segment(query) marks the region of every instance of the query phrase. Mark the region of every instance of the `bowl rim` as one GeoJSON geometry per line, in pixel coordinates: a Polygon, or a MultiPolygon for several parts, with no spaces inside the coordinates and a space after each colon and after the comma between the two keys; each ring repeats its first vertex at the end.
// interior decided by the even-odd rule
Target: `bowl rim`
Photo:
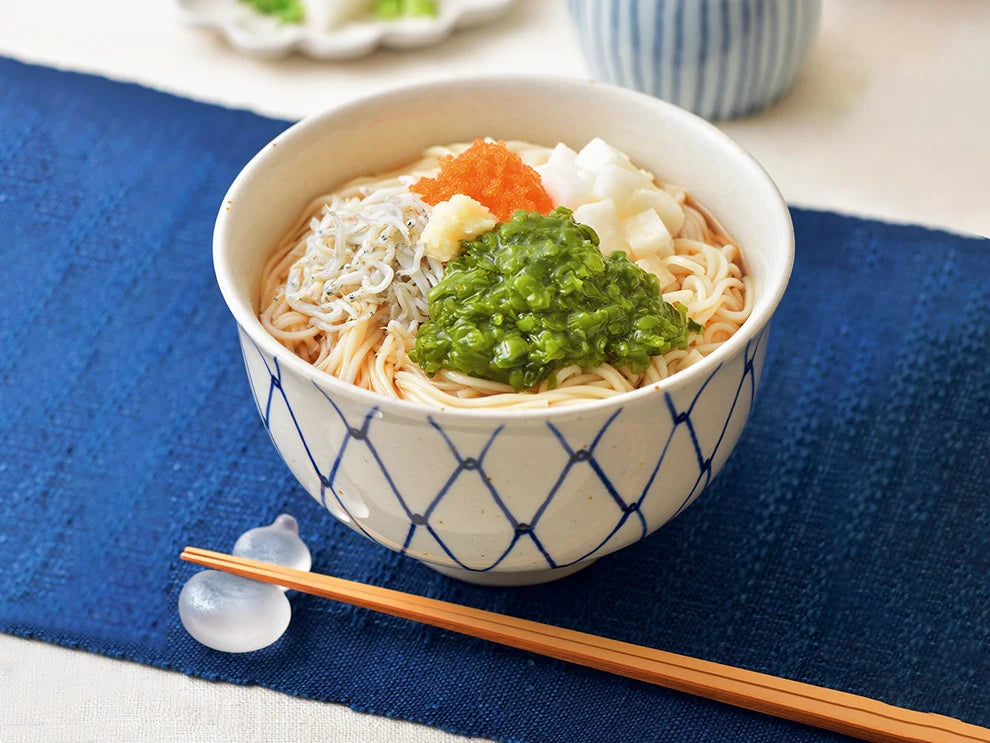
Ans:
{"type": "Polygon", "coordinates": [[[640,92],[585,78],[548,75],[505,74],[456,77],[402,86],[347,101],[307,116],[290,126],[265,145],[242,168],[221,200],[213,232],[213,262],[216,279],[224,301],[239,327],[259,349],[278,360],[279,364],[322,388],[389,415],[421,418],[426,414],[453,422],[492,421],[520,423],[583,417],[644,400],[649,396],[675,391],[711,376],[724,362],[742,352],[748,343],[761,335],[781,301],[790,279],[794,257],[793,225],[786,202],[771,177],[747,150],[709,121],[675,105],[640,92]],[[738,164],[752,178],[764,183],[773,199],[765,205],[764,218],[778,221],[783,227],[785,265],[778,268],[778,280],[761,288],[764,293],[741,328],[704,359],[658,382],[614,396],[564,406],[529,409],[483,408],[461,408],[429,405],[409,400],[389,398],[343,381],[312,366],[286,348],[264,329],[250,302],[245,303],[233,279],[225,251],[229,239],[227,203],[238,200],[240,192],[279,154],[275,146],[323,126],[333,119],[404,96],[426,96],[440,89],[476,89],[482,85],[545,86],[568,87],[578,94],[590,85],[654,108],[662,116],[678,120],[684,125],[700,129],[704,135],[716,139],[738,157],[738,164]]]}

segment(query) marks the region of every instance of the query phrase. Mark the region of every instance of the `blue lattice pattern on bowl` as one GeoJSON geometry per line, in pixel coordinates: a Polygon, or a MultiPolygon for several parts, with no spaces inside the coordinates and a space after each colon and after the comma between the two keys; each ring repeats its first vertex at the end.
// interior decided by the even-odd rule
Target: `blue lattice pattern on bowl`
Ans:
{"type": "Polygon", "coordinates": [[[617,404],[535,419],[511,414],[469,423],[442,411],[413,408],[399,412],[361,404],[339,394],[338,382],[303,377],[262,350],[241,330],[241,346],[256,406],[275,447],[307,491],[340,520],[374,541],[468,580],[490,573],[539,575],[570,572],[650,534],[693,502],[719,471],[741,432],[754,399],[768,335],[766,328],[737,355],[724,361],[697,384],[661,389],[617,404]],[[629,414],[630,405],[640,409],[636,416],[629,414]]]}

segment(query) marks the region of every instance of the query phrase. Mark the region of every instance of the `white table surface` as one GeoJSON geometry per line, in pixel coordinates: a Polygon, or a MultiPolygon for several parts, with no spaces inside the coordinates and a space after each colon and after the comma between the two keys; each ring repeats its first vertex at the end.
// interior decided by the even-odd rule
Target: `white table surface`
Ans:
{"type": "MultiPolygon", "coordinates": [[[[990,3],[980,0],[826,0],[821,34],[793,91],[772,109],[722,127],[763,163],[790,202],[990,236],[990,94],[990,3]]],[[[251,109],[274,116],[296,118],[355,96],[419,80],[498,72],[543,73],[583,76],[587,73],[562,0],[522,0],[497,23],[460,33],[435,47],[407,52],[379,52],[362,60],[325,64],[298,57],[267,63],[240,56],[209,32],[184,27],[170,1],[142,2],[131,0],[33,0],[5,3],[0,20],[0,55],[127,80],[202,100],[251,109]]],[[[0,634],[0,741],[190,741],[231,740],[440,741],[467,740],[422,726],[355,713],[345,707],[302,700],[264,689],[211,682],[0,634]]]]}

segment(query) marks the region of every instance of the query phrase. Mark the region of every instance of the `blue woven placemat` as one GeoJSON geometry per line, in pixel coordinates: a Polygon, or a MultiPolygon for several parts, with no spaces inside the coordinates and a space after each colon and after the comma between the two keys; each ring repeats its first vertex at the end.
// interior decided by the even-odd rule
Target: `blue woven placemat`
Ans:
{"type": "Polygon", "coordinates": [[[775,322],[763,387],[749,426],[723,473],[698,504],[656,535],[566,580],[539,588],[490,590],[457,583],[365,541],[331,519],[294,482],[271,447],[251,402],[230,318],[213,283],[210,236],[217,205],[237,170],[287,123],[184,100],[131,85],[0,60],[0,517],[0,630],[224,681],[252,684],[505,741],[828,741],[842,737],[307,596],[294,596],[291,629],[276,645],[252,655],[223,655],[200,646],[185,635],[175,611],[177,592],[196,568],[176,560],[184,544],[228,550],[238,534],[285,511],[295,514],[314,553],[313,569],[819,684],[989,725],[990,635],[990,245],[986,240],[799,209],[793,210],[799,248],[792,283],[775,322]]]}

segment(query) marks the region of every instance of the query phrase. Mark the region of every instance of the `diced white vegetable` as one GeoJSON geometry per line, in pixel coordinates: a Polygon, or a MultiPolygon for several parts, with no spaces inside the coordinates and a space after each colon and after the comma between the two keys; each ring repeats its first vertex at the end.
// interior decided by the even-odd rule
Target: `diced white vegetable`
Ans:
{"type": "Polygon", "coordinates": [[[621,222],[614,204],[609,198],[601,201],[585,204],[574,210],[573,217],[575,221],[589,226],[597,233],[601,252],[606,255],[617,250],[629,251],[625,240],[621,222]]]}
{"type": "Polygon", "coordinates": [[[575,165],[577,153],[561,143],[556,146],[545,164],[535,168],[541,178],[542,185],[556,205],[573,209],[594,199],[594,194],[586,176],[575,165]]]}
{"type": "Polygon", "coordinates": [[[448,261],[460,253],[462,240],[471,239],[494,228],[497,221],[490,211],[480,203],[465,195],[457,194],[447,201],[436,204],[422,233],[421,238],[425,245],[425,254],[442,261],[448,261]]]}
{"type": "Polygon", "coordinates": [[[591,186],[574,171],[568,174],[554,173],[541,174],[544,187],[556,206],[564,206],[572,210],[595,199],[591,186]]]}
{"type": "Polygon", "coordinates": [[[627,170],[609,162],[600,170],[595,181],[594,192],[599,199],[611,199],[615,204],[617,209],[621,212],[626,210],[626,205],[637,189],[644,188],[649,185],[649,181],[639,170],[627,170]]]}
{"type": "Polygon", "coordinates": [[[564,143],[558,143],[552,150],[546,163],[556,166],[565,166],[571,169],[577,169],[576,160],[578,154],[564,143]]]}
{"type": "Polygon", "coordinates": [[[652,209],[656,211],[671,235],[677,235],[681,229],[685,219],[683,209],[676,199],[667,192],[653,186],[637,189],[625,204],[627,212],[624,216],[638,213],[646,209],[652,209]]]}
{"type": "Polygon", "coordinates": [[[575,162],[577,167],[598,174],[606,164],[612,164],[624,169],[634,169],[627,155],[599,138],[595,138],[585,145],[577,155],[575,162]]]}
{"type": "Polygon", "coordinates": [[[665,265],[661,257],[655,253],[635,261],[639,267],[657,276],[662,290],[676,282],[676,278],[665,265]]]}
{"type": "Polygon", "coordinates": [[[366,13],[370,13],[374,4],[374,0],[304,0],[303,4],[308,24],[315,26],[318,30],[329,30],[366,13]]]}
{"type": "Polygon", "coordinates": [[[657,212],[652,209],[647,209],[623,221],[623,226],[625,237],[634,259],[640,259],[652,254],[656,254],[663,258],[674,254],[674,244],[673,239],[657,212]]]}

